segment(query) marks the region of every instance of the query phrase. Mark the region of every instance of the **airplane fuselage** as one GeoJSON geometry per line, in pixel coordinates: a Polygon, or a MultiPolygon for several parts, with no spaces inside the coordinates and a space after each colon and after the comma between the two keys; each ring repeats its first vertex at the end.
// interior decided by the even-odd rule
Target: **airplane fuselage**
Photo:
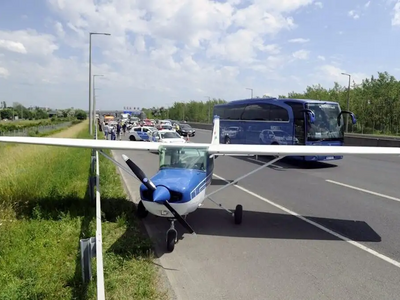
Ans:
{"type": "MultiPolygon", "coordinates": [[[[207,187],[211,184],[214,165],[214,157],[210,158],[210,156],[206,154],[204,168],[182,168],[169,166],[164,168],[161,164],[159,171],[150,180],[158,187],[162,186],[168,189],[171,195],[169,202],[172,207],[182,216],[193,212],[201,205],[205,198],[207,187]]],[[[152,214],[160,217],[173,218],[172,214],[163,204],[153,201],[152,192],[143,184],[140,185],[140,197],[145,208],[152,214]]]]}

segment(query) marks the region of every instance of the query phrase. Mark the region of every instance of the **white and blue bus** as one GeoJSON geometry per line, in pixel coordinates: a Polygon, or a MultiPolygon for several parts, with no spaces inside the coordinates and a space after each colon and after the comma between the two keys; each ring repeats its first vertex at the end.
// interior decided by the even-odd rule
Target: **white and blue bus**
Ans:
{"type": "MultiPolygon", "coordinates": [[[[245,144],[290,145],[310,145],[333,146],[342,146],[344,143],[344,133],[345,123],[343,119],[343,114],[349,114],[351,118],[352,124],[356,124],[356,119],[353,113],[346,111],[342,111],[338,103],[326,101],[302,99],[292,99],[263,98],[259,99],[250,99],[233,101],[225,104],[215,105],[213,114],[220,117],[220,143],[245,144]]],[[[292,157],[294,158],[309,161],[317,161],[342,159],[344,156],[306,156],[304,157],[292,157]]]]}

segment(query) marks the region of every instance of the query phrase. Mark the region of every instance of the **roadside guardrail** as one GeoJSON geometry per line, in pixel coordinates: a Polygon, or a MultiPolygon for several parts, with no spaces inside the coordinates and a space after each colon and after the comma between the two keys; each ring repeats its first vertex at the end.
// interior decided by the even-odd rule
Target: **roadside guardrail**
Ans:
{"type": "MultiPolygon", "coordinates": [[[[346,133],[345,135],[344,144],[347,146],[364,146],[385,147],[400,147],[400,137],[381,136],[360,134],[346,133]]],[[[212,124],[208,123],[188,122],[188,124],[195,128],[199,129],[212,130],[212,124]]]]}
{"type": "MultiPolygon", "coordinates": [[[[105,298],[104,278],[103,259],[102,236],[101,211],[100,175],[99,166],[99,151],[92,149],[91,158],[91,170],[89,178],[89,194],[91,201],[95,202],[96,208],[96,236],[80,240],[81,263],[82,273],[82,278],[84,283],[87,283],[92,280],[91,265],[91,261],[93,257],[97,257],[96,261],[97,285],[97,300],[104,300],[105,298]]],[[[94,139],[98,139],[98,127],[94,125],[95,131],[94,139]]]]}

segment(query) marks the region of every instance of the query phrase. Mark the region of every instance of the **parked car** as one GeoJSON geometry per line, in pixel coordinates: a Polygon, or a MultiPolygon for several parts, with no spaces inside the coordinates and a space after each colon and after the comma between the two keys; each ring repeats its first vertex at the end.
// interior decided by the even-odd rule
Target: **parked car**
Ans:
{"type": "Polygon", "coordinates": [[[154,127],[146,126],[140,126],[136,127],[133,127],[129,132],[129,140],[132,141],[150,141],[150,137],[152,132],[157,131],[158,130],[154,127]],[[139,137],[141,139],[138,139],[138,135],[139,137]]]}
{"type": "Polygon", "coordinates": [[[175,131],[173,130],[163,130],[161,131],[156,131],[152,133],[152,138],[150,139],[154,142],[171,143],[186,143],[186,140],[175,131]]]}
{"type": "Polygon", "coordinates": [[[179,129],[176,130],[176,132],[182,136],[188,136],[190,137],[195,136],[195,129],[190,126],[190,125],[186,123],[181,123],[183,124],[179,124],[179,129]]]}

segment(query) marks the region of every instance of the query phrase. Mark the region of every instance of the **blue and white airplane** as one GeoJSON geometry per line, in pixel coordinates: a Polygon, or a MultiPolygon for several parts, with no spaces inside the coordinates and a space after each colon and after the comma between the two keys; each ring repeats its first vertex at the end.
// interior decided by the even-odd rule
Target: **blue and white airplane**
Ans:
{"type": "Polygon", "coordinates": [[[211,143],[191,143],[175,144],[171,143],[115,141],[103,140],[56,138],[28,137],[0,137],[0,142],[54,146],[77,147],[95,149],[123,169],[139,179],[142,183],[140,187],[140,200],[137,211],[139,217],[144,218],[149,213],[159,217],[169,218],[171,225],[166,235],[167,249],[172,252],[177,241],[177,232],[174,226],[175,221],[181,223],[191,234],[195,233],[191,226],[186,222],[186,216],[201,206],[205,199],[209,199],[232,215],[236,224],[241,224],[243,211],[242,205],[238,204],[233,212],[213,200],[211,196],[287,156],[328,155],[345,155],[349,154],[358,155],[400,155],[400,148],[388,147],[361,147],[339,146],[312,146],[290,145],[272,145],[220,144],[219,139],[220,134],[219,117],[215,116],[211,143]],[[261,155],[276,156],[275,158],[254,170],[242,176],[211,193],[207,194],[207,188],[211,183],[216,158],[223,155],[234,156],[248,156],[261,155]],[[103,149],[120,150],[137,150],[158,151],[160,164],[158,172],[150,178],[132,161],[125,154],[123,157],[129,169],[117,162],[102,151],[103,149]]]}

